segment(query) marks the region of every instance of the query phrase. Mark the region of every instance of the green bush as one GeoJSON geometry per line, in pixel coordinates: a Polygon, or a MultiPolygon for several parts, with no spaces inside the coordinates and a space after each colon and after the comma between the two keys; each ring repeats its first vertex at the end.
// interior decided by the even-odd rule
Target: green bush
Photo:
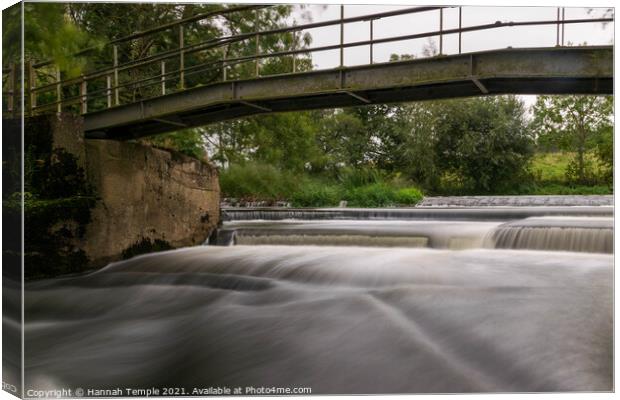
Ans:
{"type": "Polygon", "coordinates": [[[380,171],[379,169],[366,167],[361,167],[355,168],[347,167],[339,171],[338,176],[338,180],[343,187],[348,188],[354,188],[377,183],[382,183],[385,179],[385,174],[380,171]]]}
{"type": "Polygon", "coordinates": [[[270,201],[285,200],[290,201],[294,207],[330,207],[337,206],[341,200],[346,200],[349,206],[356,207],[380,207],[402,205],[414,205],[421,200],[423,196],[420,190],[412,186],[398,174],[388,180],[385,173],[373,168],[352,169],[348,168],[340,171],[336,177],[322,179],[301,173],[295,174],[264,164],[249,163],[242,165],[234,165],[220,173],[220,186],[224,197],[230,197],[245,201],[270,201]]]}
{"type": "Polygon", "coordinates": [[[604,185],[584,186],[586,185],[571,185],[551,183],[549,184],[537,184],[532,186],[530,190],[519,193],[525,195],[527,194],[534,195],[602,195],[613,194],[613,190],[612,186],[604,185]]]}
{"type": "Polygon", "coordinates": [[[413,205],[417,204],[421,199],[422,201],[423,196],[422,192],[418,189],[414,187],[408,187],[400,189],[395,192],[395,200],[397,204],[402,205],[413,205]]]}
{"type": "Polygon", "coordinates": [[[381,207],[390,205],[393,203],[394,189],[383,183],[376,183],[359,187],[355,187],[347,190],[344,197],[350,207],[381,207]]]}
{"type": "Polygon", "coordinates": [[[399,188],[388,183],[382,182],[349,189],[345,193],[344,198],[348,203],[349,206],[356,207],[381,207],[403,205],[415,205],[422,199],[423,195],[418,189],[413,187],[399,188]]]}
{"type": "Polygon", "coordinates": [[[342,191],[339,187],[318,182],[314,182],[307,180],[305,184],[300,187],[300,189],[293,194],[290,199],[294,207],[328,207],[338,205],[342,197],[342,191]]]}
{"type": "Polygon", "coordinates": [[[261,200],[283,200],[289,198],[296,190],[299,184],[299,179],[294,175],[286,171],[277,170],[274,166],[254,163],[239,165],[232,165],[227,169],[220,172],[220,188],[224,197],[231,197],[250,201],[261,200]]]}

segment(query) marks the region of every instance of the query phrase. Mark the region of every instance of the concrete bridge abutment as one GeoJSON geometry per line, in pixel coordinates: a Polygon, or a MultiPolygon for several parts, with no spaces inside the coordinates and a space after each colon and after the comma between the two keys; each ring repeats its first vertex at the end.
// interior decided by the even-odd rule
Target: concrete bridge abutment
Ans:
{"type": "MultiPolygon", "coordinates": [[[[80,116],[64,114],[28,118],[25,123],[25,170],[41,168],[62,171],[58,163],[66,162],[76,164],[74,171],[70,168],[59,176],[50,178],[48,172],[43,171],[44,179],[36,179],[28,184],[26,189],[35,192],[31,195],[45,202],[49,196],[44,187],[38,189],[37,185],[53,185],[61,181],[65,187],[56,195],[91,200],[79,204],[88,204],[87,217],[73,218],[71,210],[66,210],[67,218],[61,218],[48,227],[50,236],[65,235],[64,245],[70,248],[68,257],[79,253],[86,264],[85,269],[100,267],[110,262],[148,251],[202,244],[218,225],[220,195],[217,169],[211,164],[173,151],[153,147],[136,142],[92,139],[84,139],[83,120],[80,116]],[[36,153],[28,156],[29,151],[36,153]]],[[[67,271],[51,266],[38,266],[34,269],[46,275],[45,271],[74,272],[75,264],[67,271]]],[[[28,237],[26,237],[26,253],[28,253],[28,237]]],[[[26,205],[26,220],[29,209],[26,205]]],[[[68,202],[67,207],[74,203],[68,202]]]]}

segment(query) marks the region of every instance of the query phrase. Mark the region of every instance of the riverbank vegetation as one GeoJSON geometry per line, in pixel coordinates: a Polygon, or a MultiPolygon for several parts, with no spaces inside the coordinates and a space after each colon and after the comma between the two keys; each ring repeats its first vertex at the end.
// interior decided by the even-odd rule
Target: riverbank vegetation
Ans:
{"type": "Polygon", "coordinates": [[[286,170],[280,170],[271,165],[250,162],[242,165],[234,165],[222,171],[220,177],[220,185],[223,195],[238,202],[264,202],[270,205],[278,201],[288,202],[297,207],[331,207],[339,205],[344,200],[348,206],[359,207],[412,206],[422,199],[422,192],[409,182],[397,176],[391,176],[375,169],[342,169],[337,176],[332,177],[313,175],[306,173],[296,174],[286,170]]]}
{"type": "Polygon", "coordinates": [[[319,111],[255,117],[231,123],[221,123],[202,130],[212,160],[221,166],[221,186],[224,196],[244,201],[289,201],[294,206],[335,206],[343,199],[350,206],[382,206],[415,204],[416,195],[399,201],[398,194],[408,190],[427,195],[526,195],[611,194],[613,173],[612,98],[594,98],[584,102],[583,96],[564,96],[561,105],[542,96],[530,114],[520,99],[513,96],[461,99],[397,105],[370,106],[331,111],[319,111]],[[582,111],[587,140],[577,131],[567,132],[573,126],[569,124],[550,129],[549,125],[574,104],[588,104],[598,110],[590,115],[584,107],[582,111]],[[550,118],[550,109],[540,109],[544,101],[556,108],[550,118]],[[587,120],[598,114],[597,120],[587,120]]]}
{"type": "MultiPolygon", "coordinates": [[[[296,206],[334,206],[345,200],[349,206],[376,206],[413,205],[424,195],[612,194],[613,166],[613,98],[592,96],[540,96],[530,109],[517,96],[496,96],[299,112],[261,115],[219,123],[141,140],[154,145],[175,149],[197,158],[208,158],[219,166],[223,196],[248,201],[287,201],[296,206]]],[[[39,59],[54,58],[66,76],[72,76],[89,66],[108,63],[111,55],[103,46],[104,42],[199,13],[210,12],[223,6],[215,4],[113,4],[96,3],[38,4],[27,5],[30,20],[25,50],[28,57],[39,59]],[[72,57],[76,47],[93,46],[87,57],[72,57]],[[60,42],[59,36],[72,39],[60,42]]],[[[238,18],[226,17],[217,24],[188,24],[185,33],[186,43],[195,43],[227,35],[253,32],[257,24],[260,29],[276,29],[290,24],[292,20],[309,21],[310,16],[302,12],[293,13],[293,6],[281,6],[242,11],[238,18]]],[[[173,30],[160,33],[157,40],[145,37],[119,44],[119,60],[125,62],[150,54],[165,52],[177,39],[173,30]]],[[[260,48],[263,53],[284,52],[309,46],[312,41],[311,34],[300,35],[273,35],[261,39],[260,48]]],[[[263,59],[260,66],[262,75],[290,73],[293,61],[291,57],[263,59]]],[[[222,58],[219,50],[187,54],[186,65],[208,64],[222,58]]],[[[227,79],[253,78],[256,72],[254,63],[241,63],[230,67],[227,79]]],[[[121,91],[121,103],[150,97],[155,87],[121,91]]],[[[220,81],[221,70],[206,70],[199,81],[187,76],[185,87],[220,81]]],[[[435,56],[438,50],[430,40],[421,54],[392,55],[391,61],[435,56]]],[[[226,46],[227,58],[256,53],[254,40],[244,47],[226,46]]],[[[296,58],[296,72],[314,69],[310,53],[296,58]]],[[[133,70],[135,80],[157,74],[158,70],[133,70]]],[[[19,52],[5,40],[7,56],[19,52]]]]}

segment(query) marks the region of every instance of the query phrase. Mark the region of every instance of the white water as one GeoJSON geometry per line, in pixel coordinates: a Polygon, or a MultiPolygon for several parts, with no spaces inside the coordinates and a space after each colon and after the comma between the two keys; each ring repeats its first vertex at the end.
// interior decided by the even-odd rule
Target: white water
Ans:
{"type": "Polygon", "coordinates": [[[225,223],[216,244],[222,245],[310,245],[402,247],[424,247],[457,249],[482,248],[499,248],[570,251],[600,253],[613,253],[613,219],[605,217],[553,217],[533,217],[510,222],[482,221],[410,220],[385,220],[381,221],[357,220],[316,220],[308,221],[292,220],[270,221],[234,221],[225,223]]]}
{"type": "Polygon", "coordinates": [[[480,250],[386,249],[284,246],[240,246],[232,247],[200,247],[135,258],[82,278],[31,283],[26,294],[26,359],[27,387],[144,387],[168,385],[192,387],[214,385],[311,386],[314,393],[356,393],[607,390],[611,388],[612,304],[612,258],[608,255],[497,250],[480,250]]]}
{"type": "Polygon", "coordinates": [[[490,232],[484,240],[487,247],[521,249],[557,250],[599,253],[613,253],[613,222],[612,218],[572,217],[545,217],[537,218],[536,217],[505,224],[490,232]]]}
{"type": "Polygon", "coordinates": [[[237,244],[256,245],[333,245],[396,247],[425,247],[458,249],[482,247],[484,238],[492,229],[500,226],[502,222],[484,221],[474,221],[418,220],[414,221],[398,220],[371,221],[367,220],[330,220],[312,221],[285,220],[281,221],[241,221],[224,223],[224,232],[234,232],[234,235],[226,233],[218,244],[223,245],[237,244]]]}
{"type": "MultiPolygon", "coordinates": [[[[137,257],[85,276],[28,283],[25,296],[26,388],[46,389],[65,387],[101,388],[196,387],[222,386],[311,387],[314,394],[535,391],[596,391],[612,389],[612,340],[613,255],[602,253],[481,248],[484,241],[505,229],[518,229],[534,236],[568,228],[578,236],[596,229],[612,234],[609,218],[571,218],[510,221],[245,221],[225,224],[236,236],[262,245],[202,246],[137,257]],[[427,248],[368,247],[407,239],[406,247],[422,237],[427,248]],[[287,246],[264,245],[269,242],[288,241],[287,246]],[[324,246],[331,240],[348,247],[324,246]],[[313,246],[299,244],[314,239],[313,246]]],[[[588,240],[584,250],[592,251],[595,242],[588,240]]],[[[549,243],[566,242],[558,236],[549,243]]],[[[9,324],[8,334],[18,326],[9,324]]]]}

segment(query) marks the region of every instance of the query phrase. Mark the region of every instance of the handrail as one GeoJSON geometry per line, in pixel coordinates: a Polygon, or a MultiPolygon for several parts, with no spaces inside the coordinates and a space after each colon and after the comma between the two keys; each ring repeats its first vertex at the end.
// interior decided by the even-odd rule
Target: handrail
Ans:
{"type": "MultiPolygon", "coordinates": [[[[342,20],[338,19],[274,29],[263,31],[257,31],[211,39],[188,46],[186,46],[182,49],[173,49],[162,52],[136,60],[132,60],[114,67],[104,68],[90,73],[84,76],[88,79],[93,79],[107,75],[112,70],[116,69],[120,71],[127,69],[178,56],[179,52],[183,51],[185,54],[189,54],[234,43],[253,38],[257,35],[262,36],[281,33],[292,32],[340,24],[341,23],[351,23],[384,18],[389,17],[435,10],[449,7],[414,7],[405,9],[354,17],[346,18],[342,20]]],[[[81,77],[70,80],[66,80],[66,82],[76,83],[82,79],[81,77]]],[[[36,68],[42,65],[42,63],[32,65],[36,68]]],[[[48,84],[49,88],[57,84],[48,84]]]]}
{"type": "MultiPolygon", "coordinates": [[[[176,26],[209,18],[216,16],[220,16],[233,13],[270,7],[272,5],[252,5],[218,10],[211,12],[198,14],[194,16],[172,22],[153,28],[132,34],[107,42],[104,47],[127,41],[172,28],[176,26]]],[[[91,48],[84,49],[74,54],[73,56],[78,56],[86,54],[97,49],[97,47],[89,47],[91,48]]],[[[37,68],[53,64],[53,60],[47,60],[32,65],[37,68]]]]}
{"type": "MultiPolygon", "coordinates": [[[[340,67],[344,66],[344,49],[362,46],[369,46],[370,65],[373,61],[373,46],[380,44],[439,36],[439,56],[443,55],[443,38],[447,35],[458,34],[458,54],[462,52],[462,33],[510,27],[556,25],[556,46],[564,46],[564,26],[572,24],[613,22],[613,17],[565,19],[564,9],[557,7],[557,18],[553,20],[496,22],[462,27],[462,7],[459,7],[458,28],[444,29],[444,9],[449,7],[440,6],[414,7],[345,18],[343,5],[340,9],[340,18],[237,34],[208,39],[200,42],[185,45],[183,24],[232,13],[267,8],[271,5],[251,5],[199,14],[110,41],[107,45],[114,46],[112,66],[98,69],[74,78],[62,79],[56,67],[56,81],[37,85],[37,69],[53,65],[50,61],[25,64],[27,86],[25,92],[29,99],[25,103],[30,114],[54,108],[60,113],[64,106],[79,103],[81,113],[88,112],[89,102],[107,97],[107,108],[120,105],[120,91],[129,89],[135,92],[152,86],[161,85],[161,91],[156,96],[186,89],[185,77],[207,71],[220,71],[209,75],[209,81],[202,84],[218,81],[229,81],[227,73],[234,65],[255,62],[254,77],[260,77],[260,60],[284,57],[293,57],[293,73],[297,73],[296,66],[297,56],[321,51],[340,50],[340,67]],[[288,33],[296,34],[304,30],[319,28],[329,26],[340,26],[340,39],[337,44],[286,49],[272,52],[260,52],[259,37],[288,33]],[[439,30],[381,38],[374,38],[373,25],[374,21],[384,18],[434,11],[439,10],[439,30]],[[119,64],[117,44],[179,26],[179,43],[178,47],[119,64]],[[351,42],[344,42],[344,25],[358,22],[369,22],[370,39],[351,42]],[[121,82],[119,74],[131,71],[160,62],[161,73],[121,82]],[[225,48],[229,45],[255,39],[256,52],[250,55],[239,55],[227,58],[225,48]],[[188,55],[210,50],[215,50],[218,58],[185,67],[185,59],[188,55]],[[38,98],[43,94],[56,91],[56,100],[37,105],[38,98]],[[166,60],[178,60],[178,68],[166,71],[166,60]],[[104,78],[106,83],[102,86],[97,81],[104,78]],[[171,87],[172,80],[177,81],[176,88],[171,87]],[[96,85],[88,90],[88,83],[96,85]]],[[[3,69],[3,74],[10,74],[8,96],[12,99],[11,106],[16,104],[15,66],[3,69]]],[[[78,54],[83,54],[93,49],[85,49],[78,54]]]]}

